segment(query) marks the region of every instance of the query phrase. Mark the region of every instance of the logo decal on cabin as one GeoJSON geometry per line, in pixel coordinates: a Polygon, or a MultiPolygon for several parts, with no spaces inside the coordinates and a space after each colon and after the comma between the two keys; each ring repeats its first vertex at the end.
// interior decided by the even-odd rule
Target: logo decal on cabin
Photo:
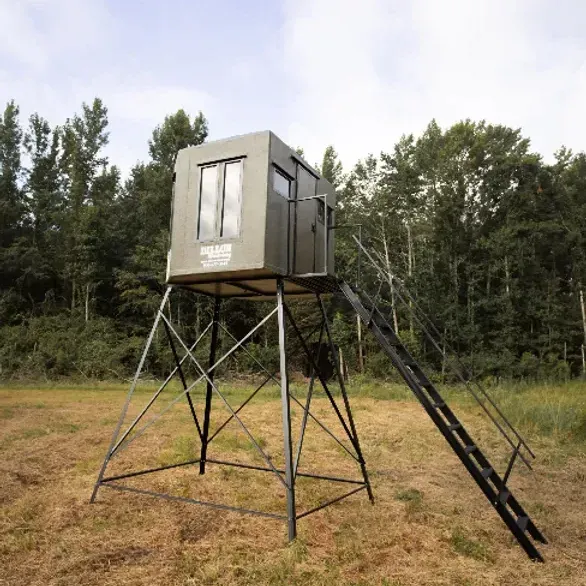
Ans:
{"type": "Polygon", "coordinates": [[[232,249],[232,244],[223,244],[219,245],[211,245],[201,246],[200,253],[202,258],[201,263],[204,268],[209,268],[227,266],[231,259],[232,249]]]}

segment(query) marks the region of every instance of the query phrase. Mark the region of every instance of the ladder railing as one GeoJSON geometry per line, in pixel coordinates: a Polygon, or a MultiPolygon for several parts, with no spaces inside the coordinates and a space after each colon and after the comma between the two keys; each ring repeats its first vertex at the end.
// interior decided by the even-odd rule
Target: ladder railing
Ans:
{"type": "MultiPolygon", "coordinates": [[[[507,482],[513,462],[510,462],[503,478],[493,467],[481,449],[471,437],[435,386],[429,379],[405,346],[378,307],[366,293],[358,287],[353,287],[341,280],[340,288],[360,319],[371,332],[445,439],[512,533],[531,559],[544,561],[532,540],[544,543],[548,543],[544,537],[507,486],[507,482]]],[[[519,454],[518,449],[514,453],[514,459],[519,454]]]]}
{"type": "Polygon", "coordinates": [[[457,377],[513,450],[507,469],[507,480],[517,457],[525,464],[527,468],[532,469],[529,458],[535,459],[535,455],[523,437],[506,416],[496,402],[477,380],[464,376],[466,369],[456,353],[444,340],[441,346],[432,333],[440,339],[444,338],[433,322],[422,310],[401,279],[391,274],[380,265],[384,263],[376,251],[369,251],[365,246],[362,239],[352,235],[358,249],[358,258],[364,256],[369,265],[374,269],[381,282],[387,282],[394,291],[395,295],[410,313],[432,345],[441,355],[445,359],[447,349],[456,360],[461,369],[454,368],[448,361],[448,367],[457,377]],[[497,415],[496,418],[486,403],[493,408],[497,415]],[[527,455],[522,453],[522,449],[526,451],[527,455]]]}

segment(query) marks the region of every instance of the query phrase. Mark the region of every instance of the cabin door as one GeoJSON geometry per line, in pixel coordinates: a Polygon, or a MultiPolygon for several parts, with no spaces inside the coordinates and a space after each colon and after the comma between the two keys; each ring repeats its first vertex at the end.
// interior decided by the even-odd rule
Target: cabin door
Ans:
{"type": "Polygon", "coordinates": [[[326,263],[331,264],[329,245],[326,241],[326,238],[329,238],[329,231],[328,226],[331,226],[332,215],[331,208],[327,207],[323,199],[316,199],[316,214],[314,246],[315,267],[314,270],[315,273],[328,273],[326,263]]]}
{"type": "MultiPolygon", "coordinates": [[[[317,181],[315,176],[298,164],[297,170],[295,196],[298,202],[292,205],[295,211],[293,215],[293,247],[294,251],[293,274],[306,274],[316,272],[315,244],[316,238],[318,207],[317,200],[313,199],[302,201],[306,198],[316,196],[317,181]]],[[[322,271],[321,266],[317,271],[322,271]]]]}

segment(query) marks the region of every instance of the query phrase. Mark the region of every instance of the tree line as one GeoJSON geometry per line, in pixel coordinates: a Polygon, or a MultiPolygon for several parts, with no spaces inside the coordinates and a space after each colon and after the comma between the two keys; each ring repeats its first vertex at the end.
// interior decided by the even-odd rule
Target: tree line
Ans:
{"type": "MultiPolygon", "coordinates": [[[[366,157],[345,173],[333,146],[328,147],[317,167],[338,189],[335,237],[338,272],[354,280],[359,260],[354,235],[359,224],[365,246],[374,251],[385,273],[392,277],[383,294],[391,322],[430,369],[445,377],[447,355],[434,355],[420,328],[414,304],[433,319],[445,348],[453,348],[475,375],[483,377],[566,378],[586,373],[584,287],[586,283],[586,155],[560,148],[551,164],[531,150],[530,141],[515,128],[465,120],[444,130],[433,120],[421,135],[405,135],[388,151],[366,157]],[[414,297],[405,301],[403,285],[414,297]]],[[[164,280],[174,162],[176,150],[206,141],[209,123],[201,112],[192,117],[182,110],[166,117],[151,133],[148,162],[137,163],[123,180],[119,168],[103,154],[109,138],[107,107],[97,98],[59,126],[52,127],[39,113],[22,122],[17,104],[9,101],[0,119],[0,378],[124,378],[134,369],[160,298],[149,282],[164,280]]],[[[356,319],[343,303],[332,303],[334,326],[350,370],[390,377],[391,367],[371,341],[358,342],[356,319]]],[[[209,319],[210,300],[180,293],[171,311],[187,336],[198,335],[209,319]]],[[[249,343],[249,354],[225,365],[227,369],[244,374],[256,368],[251,356],[274,364],[276,331],[271,325],[249,343]]],[[[244,332],[264,314],[263,304],[234,300],[225,303],[223,321],[237,335],[244,332]]],[[[169,351],[161,338],[147,370],[155,377],[164,375],[169,351]]],[[[360,283],[374,292],[380,284],[362,257],[360,283]]],[[[310,312],[301,302],[299,311],[310,312]]]]}

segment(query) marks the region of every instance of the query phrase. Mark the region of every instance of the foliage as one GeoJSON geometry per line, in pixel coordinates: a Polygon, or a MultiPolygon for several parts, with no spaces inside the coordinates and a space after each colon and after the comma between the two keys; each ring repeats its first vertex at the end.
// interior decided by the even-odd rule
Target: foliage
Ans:
{"type": "MultiPolygon", "coordinates": [[[[406,135],[379,156],[369,155],[345,174],[333,145],[326,148],[319,168],[338,190],[336,242],[337,273],[354,281],[358,258],[354,236],[361,225],[363,240],[374,252],[393,285],[380,290],[390,321],[432,376],[447,383],[457,380],[451,370],[457,352],[466,371],[488,382],[512,377],[528,381],[569,379],[583,373],[582,345],[586,343],[586,320],[579,303],[586,279],[586,154],[559,149],[552,164],[546,164],[518,129],[465,119],[444,130],[433,120],[420,136],[406,135]],[[417,307],[434,319],[445,352],[443,357],[426,337],[414,312],[417,307]],[[405,297],[401,282],[409,289],[417,303],[405,297]]],[[[201,111],[194,118],[182,110],[168,116],[154,130],[148,144],[150,160],[135,164],[125,180],[104,154],[109,139],[107,106],[98,98],[56,128],[35,112],[22,127],[18,105],[9,101],[0,119],[0,377],[125,377],[131,371],[161,296],[152,283],[164,281],[176,150],[206,141],[209,124],[201,111]]],[[[225,363],[224,369],[241,374],[260,371],[256,360],[275,370],[278,366],[275,323],[271,322],[250,340],[247,353],[225,363]]],[[[355,316],[344,301],[334,300],[329,305],[333,330],[351,374],[359,369],[355,316]]],[[[196,299],[182,293],[176,297],[169,311],[187,339],[196,339],[209,319],[210,299],[196,299]]],[[[237,338],[267,314],[265,305],[234,301],[225,304],[223,324],[237,338]]],[[[392,380],[395,374],[377,345],[366,336],[363,349],[366,374],[392,380]]],[[[146,367],[154,377],[164,376],[170,350],[158,340],[146,367]]],[[[363,257],[359,283],[369,291],[376,291],[380,282],[363,257]]],[[[305,326],[317,322],[307,303],[292,305],[305,326]]],[[[294,368],[304,368],[298,353],[294,368]]]]}

